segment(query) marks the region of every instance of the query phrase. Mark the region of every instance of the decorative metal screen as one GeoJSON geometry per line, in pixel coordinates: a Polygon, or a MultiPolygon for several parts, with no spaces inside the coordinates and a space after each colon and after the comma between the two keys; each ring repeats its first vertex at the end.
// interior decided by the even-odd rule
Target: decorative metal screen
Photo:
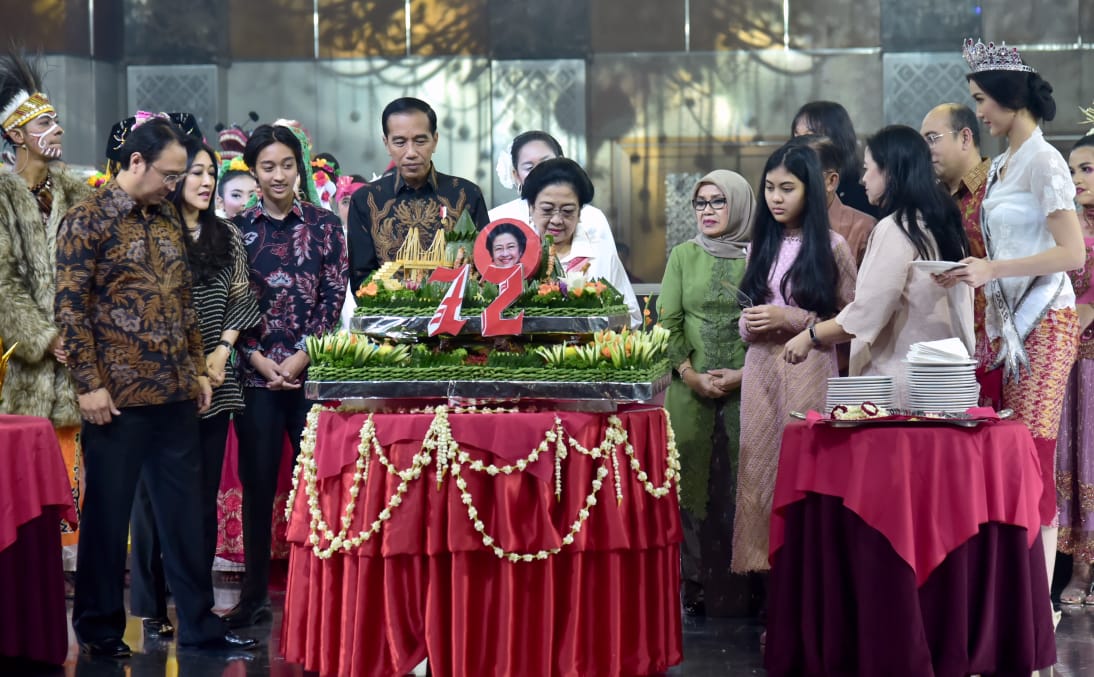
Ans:
{"type": "Polygon", "coordinates": [[[223,119],[220,110],[220,95],[221,69],[214,65],[177,65],[173,66],[130,66],[127,70],[128,98],[128,115],[139,109],[154,112],[188,112],[194,115],[207,138],[213,138],[215,124],[223,119]]]}
{"type": "MultiPolygon", "coordinates": [[[[518,133],[530,130],[545,130],[558,139],[566,155],[584,165],[586,140],[585,129],[585,62],[581,60],[562,60],[540,61],[526,60],[522,61],[495,61],[491,64],[493,136],[493,164],[518,133]]],[[[514,192],[502,188],[494,175],[494,193],[499,203],[516,196],[514,192]]]]}
{"type": "Polygon", "coordinates": [[[952,53],[920,54],[904,53],[883,55],[884,120],[886,124],[906,124],[918,129],[926,113],[941,103],[952,102],[973,105],[965,78],[968,69],[958,51],[952,53]]]}
{"type": "Polygon", "coordinates": [[[673,247],[694,237],[697,231],[695,213],[691,205],[691,191],[696,182],[703,177],[705,173],[667,173],[665,179],[665,196],[666,248],[665,252],[666,258],[673,247]]]}

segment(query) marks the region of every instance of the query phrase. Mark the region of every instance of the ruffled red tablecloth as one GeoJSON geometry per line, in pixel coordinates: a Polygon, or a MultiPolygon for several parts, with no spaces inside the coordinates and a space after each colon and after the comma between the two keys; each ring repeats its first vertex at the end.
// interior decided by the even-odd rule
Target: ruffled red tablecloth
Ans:
{"type": "Polygon", "coordinates": [[[39,417],[0,415],[0,601],[0,655],[59,664],[64,662],[68,644],[60,538],[60,519],[77,520],[71,489],[59,444],[49,420],[39,417]]]}
{"type": "MultiPolygon", "coordinates": [[[[583,530],[560,553],[542,561],[513,563],[499,559],[472,526],[458,488],[449,476],[438,489],[434,464],[411,487],[378,536],[354,552],[321,560],[310,549],[307,497],[301,484],[287,534],[291,549],[281,646],[286,657],[324,675],[403,675],[427,655],[434,675],[641,675],[661,672],[682,660],[678,544],[682,537],[675,490],[659,500],[647,493],[619,447],[622,501],[616,502],[613,476],[606,477],[583,530]]],[[[462,471],[485,529],[505,551],[533,552],[562,546],[602,463],[572,450],[562,464],[562,500],[554,496],[554,446],[526,471],[495,475],[462,471]]],[[[528,456],[553,425],[556,412],[448,414],[453,437],[473,458],[500,465],[528,456]]],[[[327,522],[338,528],[349,491],[365,413],[325,412],[319,418],[315,452],[321,508],[327,522]]],[[[618,414],[641,467],[658,486],[666,474],[666,416],[660,408],[635,408],[618,414]]],[[[429,414],[376,414],[376,435],[395,467],[409,468],[434,417],[429,414]]],[[[376,519],[399,483],[374,458],[352,522],[353,534],[376,519]]],[[[558,412],[565,430],[588,449],[601,443],[610,424],[607,414],[558,412]]]]}
{"type": "Polygon", "coordinates": [[[877,674],[904,675],[1026,674],[1055,662],[1051,610],[1039,527],[1052,517],[1040,514],[1041,472],[1032,438],[1024,424],[1000,422],[969,429],[946,426],[891,425],[844,429],[793,423],[784,432],[773,504],[770,545],[771,567],[766,666],[771,675],[877,674]]]}

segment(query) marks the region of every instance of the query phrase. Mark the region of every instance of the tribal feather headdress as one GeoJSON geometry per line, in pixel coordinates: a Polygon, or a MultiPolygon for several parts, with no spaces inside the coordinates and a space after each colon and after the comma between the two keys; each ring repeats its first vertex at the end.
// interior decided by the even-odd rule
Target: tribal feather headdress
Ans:
{"type": "Polygon", "coordinates": [[[37,59],[29,59],[22,55],[14,48],[10,48],[6,53],[0,56],[0,134],[6,137],[9,132],[44,114],[55,113],[55,109],[42,91],[42,76],[37,59]]]}

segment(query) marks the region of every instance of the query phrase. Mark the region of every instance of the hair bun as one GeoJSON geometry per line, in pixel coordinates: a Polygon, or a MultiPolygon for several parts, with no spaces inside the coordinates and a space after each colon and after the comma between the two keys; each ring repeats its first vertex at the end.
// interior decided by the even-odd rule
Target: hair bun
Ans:
{"type": "Polygon", "coordinates": [[[1053,88],[1049,82],[1036,73],[1032,73],[1029,78],[1028,82],[1030,107],[1035,116],[1047,122],[1053,120],[1056,114],[1056,104],[1053,94],[1053,88]]]}

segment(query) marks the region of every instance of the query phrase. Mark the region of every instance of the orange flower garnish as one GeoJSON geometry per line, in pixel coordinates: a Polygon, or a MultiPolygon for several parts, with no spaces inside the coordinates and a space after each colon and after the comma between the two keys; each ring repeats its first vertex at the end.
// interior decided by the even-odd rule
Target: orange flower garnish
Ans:
{"type": "Polygon", "coordinates": [[[356,292],[356,296],[360,298],[365,296],[374,297],[378,294],[378,285],[374,282],[370,282],[369,284],[362,287],[356,292]]]}

